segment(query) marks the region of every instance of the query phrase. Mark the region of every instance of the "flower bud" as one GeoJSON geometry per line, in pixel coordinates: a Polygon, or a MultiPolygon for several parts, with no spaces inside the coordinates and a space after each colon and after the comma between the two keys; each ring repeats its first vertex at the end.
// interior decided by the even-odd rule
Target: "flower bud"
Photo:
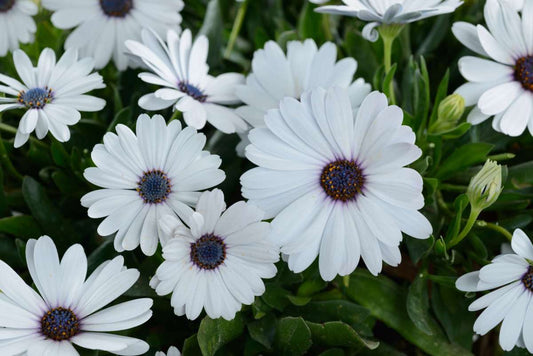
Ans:
{"type": "Polygon", "coordinates": [[[472,209],[480,211],[489,207],[498,199],[502,189],[502,171],[501,166],[494,161],[488,160],[487,161],[480,171],[472,178],[468,187],[466,195],[468,196],[472,209]]]}
{"type": "Polygon", "coordinates": [[[443,99],[439,105],[438,110],[438,117],[436,122],[431,126],[429,131],[432,133],[444,132],[453,129],[457,124],[457,123],[463,115],[465,110],[465,100],[461,95],[457,94],[452,94],[443,99]]]}

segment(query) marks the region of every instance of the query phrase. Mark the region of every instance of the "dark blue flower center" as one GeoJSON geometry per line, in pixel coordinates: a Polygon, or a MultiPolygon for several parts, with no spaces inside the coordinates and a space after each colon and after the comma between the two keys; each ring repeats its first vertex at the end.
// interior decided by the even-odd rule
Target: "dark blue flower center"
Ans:
{"type": "Polygon", "coordinates": [[[105,14],[111,17],[124,17],[130,12],[133,7],[133,0],[100,0],[100,4],[102,9],[105,14]]]}
{"type": "Polygon", "coordinates": [[[179,90],[184,93],[198,101],[203,102],[205,102],[208,96],[204,94],[201,90],[194,86],[188,83],[184,82],[180,82],[178,85],[179,90]]]}
{"type": "Polygon", "coordinates": [[[365,180],[363,173],[356,163],[357,162],[346,160],[339,160],[329,164],[324,168],[320,178],[320,183],[326,194],[334,200],[339,200],[344,202],[355,199],[358,194],[361,193],[365,180]]]}
{"type": "Polygon", "coordinates": [[[533,292],[533,269],[530,265],[530,267],[528,267],[528,271],[524,274],[521,280],[525,287],[531,291],[533,292]]]}
{"type": "Polygon", "coordinates": [[[40,109],[44,107],[47,103],[51,102],[53,98],[53,94],[52,89],[47,87],[43,88],[33,88],[27,91],[28,92],[23,91],[19,92],[18,97],[18,102],[25,105],[26,107],[31,108],[40,109]]]}
{"type": "Polygon", "coordinates": [[[153,204],[157,204],[162,202],[166,200],[171,192],[171,184],[169,179],[165,173],[159,170],[153,170],[151,171],[145,172],[138,183],[137,191],[144,201],[146,203],[153,204]]]}
{"type": "Polygon", "coordinates": [[[523,88],[533,92],[533,56],[526,56],[528,57],[523,57],[517,60],[515,67],[515,71],[514,76],[515,76],[515,80],[521,83],[523,88]]]}
{"type": "Polygon", "coordinates": [[[15,4],[15,0],[0,0],[0,12],[6,12],[10,10],[14,5],[15,4]]]}
{"type": "Polygon", "coordinates": [[[198,239],[195,243],[191,243],[191,248],[190,257],[192,262],[201,269],[209,270],[213,270],[223,263],[226,257],[226,246],[221,238],[213,234],[207,234],[198,239]]]}
{"type": "Polygon", "coordinates": [[[70,339],[80,331],[80,327],[78,319],[72,310],[59,307],[46,312],[41,320],[41,330],[44,336],[55,341],[61,341],[70,339]]]}

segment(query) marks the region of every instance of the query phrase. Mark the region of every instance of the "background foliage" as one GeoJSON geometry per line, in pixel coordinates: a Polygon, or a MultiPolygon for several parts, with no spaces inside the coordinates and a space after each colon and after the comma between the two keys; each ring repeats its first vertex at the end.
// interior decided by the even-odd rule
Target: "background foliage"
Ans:
{"type": "MultiPolygon", "coordinates": [[[[496,332],[473,339],[472,326],[476,315],[466,310],[474,295],[465,295],[453,288],[457,276],[485,264],[500,251],[501,244],[507,241],[501,227],[510,231],[527,226],[533,219],[530,201],[533,196],[533,141],[529,133],[513,140],[492,130],[489,122],[473,128],[462,119],[454,129],[429,136],[426,129],[435,119],[438,103],[464,81],[457,71],[457,59],[468,53],[450,32],[451,24],[458,20],[482,24],[482,1],[468,1],[454,13],[413,24],[406,28],[394,46],[395,75],[400,104],[405,111],[405,120],[418,134],[418,144],[424,151],[423,157],[412,166],[424,176],[426,204],[424,211],[434,225],[434,237],[424,241],[406,238],[402,247],[403,263],[397,268],[386,267],[379,278],[372,277],[362,265],[348,278],[339,278],[330,283],[321,281],[316,264],[303,273],[294,274],[279,262],[279,274],[267,283],[266,293],[241,311],[233,321],[213,320],[207,317],[193,322],[174,314],[167,298],[158,298],[147,283],[161,261],[160,252],[149,259],[138,251],[124,253],[127,266],[140,269],[142,277],[125,297],[154,297],[154,317],[145,325],[129,332],[148,341],[152,346],[150,353],[176,345],[187,355],[360,355],[482,355],[503,354],[498,345],[496,332]],[[505,188],[497,203],[483,213],[466,240],[451,249],[445,246],[456,235],[470,212],[464,193],[470,179],[489,156],[505,165],[505,188]]],[[[90,270],[115,255],[111,239],[96,235],[97,220],[88,219],[86,210],[79,203],[81,196],[94,188],[82,176],[83,169],[92,165],[90,151],[118,122],[133,127],[140,110],[136,104],[139,96],[155,90],[137,78],[135,69],[120,73],[111,64],[101,71],[108,88],[94,93],[109,102],[102,112],[84,116],[80,123],[71,128],[73,138],[63,145],[49,136],[43,141],[32,140],[20,150],[13,149],[14,128],[21,116],[20,112],[4,113],[0,125],[0,257],[29,280],[23,253],[27,239],[45,234],[52,236],[62,254],[72,244],[81,242],[89,256],[90,270]]],[[[287,41],[313,38],[318,44],[331,40],[338,45],[341,57],[352,56],[360,63],[357,73],[379,90],[387,88],[391,77],[383,74],[381,44],[367,42],[360,35],[361,23],[351,18],[336,18],[313,13],[315,6],[303,0],[250,0],[242,29],[229,58],[223,57],[239,5],[232,0],[186,0],[183,26],[210,38],[209,63],[213,74],[231,71],[248,73],[253,52],[270,39],[284,46],[287,41]]],[[[207,126],[208,149],[222,157],[227,178],[222,186],[229,204],[240,199],[239,176],[252,165],[235,155],[236,135],[219,135],[207,126]]],[[[22,47],[35,62],[42,48],[51,47],[60,56],[66,33],[51,26],[50,14],[43,10],[37,15],[38,29],[35,43],[22,47]]],[[[12,60],[9,55],[0,61],[1,72],[15,77],[12,60]]],[[[518,355],[525,351],[516,348],[511,354],[518,355]]],[[[169,111],[163,114],[168,118],[173,114],[169,111]]]]}

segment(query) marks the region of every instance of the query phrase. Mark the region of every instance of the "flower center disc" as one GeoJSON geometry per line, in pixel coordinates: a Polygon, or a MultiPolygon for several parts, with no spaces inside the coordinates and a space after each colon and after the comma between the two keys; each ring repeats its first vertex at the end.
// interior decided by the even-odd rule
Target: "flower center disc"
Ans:
{"type": "Polygon", "coordinates": [[[80,330],[79,321],[75,314],[69,309],[58,307],[47,312],[41,319],[41,332],[47,337],[56,341],[60,341],[67,340],[76,335],[80,330]]]}
{"type": "Polygon", "coordinates": [[[190,257],[192,262],[201,269],[209,270],[213,270],[223,263],[226,257],[226,246],[222,239],[214,234],[207,234],[198,239],[195,243],[191,243],[191,248],[190,257]]]}
{"type": "Polygon", "coordinates": [[[523,88],[533,92],[533,56],[526,56],[528,57],[523,57],[517,60],[515,67],[515,71],[514,75],[516,81],[520,82],[523,88]]]}
{"type": "Polygon", "coordinates": [[[10,10],[14,5],[15,4],[15,0],[0,0],[0,12],[6,12],[10,10]]]}
{"type": "Polygon", "coordinates": [[[320,179],[320,183],[326,194],[334,200],[339,200],[344,202],[355,199],[358,194],[361,193],[365,180],[361,170],[354,161],[343,160],[339,160],[329,164],[324,168],[320,179]]]}
{"type": "Polygon", "coordinates": [[[40,109],[44,107],[48,103],[52,101],[53,97],[52,89],[46,87],[44,88],[33,88],[27,91],[28,92],[22,91],[18,94],[18,102],[24,105],[29,108],[40,109]]]}
{"type": "Polygon", "coordinates": [[[530,266],[528,269],[528,270],[524,275],[521,280],[525,287],[531,291],[533,292],[533,268],[530,266]]]}
{"type": "Polygon", "coordinates": [[[180,82],[178,85],[179,90],[184,93],[198,101],[203,102],[205,102],[207,98],[207,95],[203,94],[201,90],[194,86],[185,82],[180,82]]]}
{"type": "Polygon", "coordinates": [[[130,12],[133,7],[133,0],[100,0],[100,5],[102,9],[105,14],[111,17],[124,17],[130,12]]]}
{"type": "Polygon", "coordinates": [[[138,183],[137,191],[145,203],[153,204],[157,204],[162,202],[166,200],[171,192],[171,184],[168,178],[165,173],[159,170],[153,170],[151,171],[145,172],[141,179],[138,183]]]}

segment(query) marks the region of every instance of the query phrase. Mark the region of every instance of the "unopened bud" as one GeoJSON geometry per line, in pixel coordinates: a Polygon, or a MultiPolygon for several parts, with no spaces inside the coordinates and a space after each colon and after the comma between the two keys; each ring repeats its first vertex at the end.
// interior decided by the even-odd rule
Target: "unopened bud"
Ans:
{"type": "Polygon", "coordinates": [[[502,189],[502,171],[501,166],[494,161],[488,160],[487,161],[480,171],[472,178],[466,193],[469,199],[472,208],[480,211],[489,207],[498,199],[502,189]]]}
{"type": "Polygon", "coordinates": [[[439,105],[438,110],[437,121],[431,126],[429,131],[432,133],[436,133],[448,131],[456,127],[457,123],[461,118],[465,111],[465,100],[461,95],[457,94],[451,94],[441,101],[439,105]]]}

